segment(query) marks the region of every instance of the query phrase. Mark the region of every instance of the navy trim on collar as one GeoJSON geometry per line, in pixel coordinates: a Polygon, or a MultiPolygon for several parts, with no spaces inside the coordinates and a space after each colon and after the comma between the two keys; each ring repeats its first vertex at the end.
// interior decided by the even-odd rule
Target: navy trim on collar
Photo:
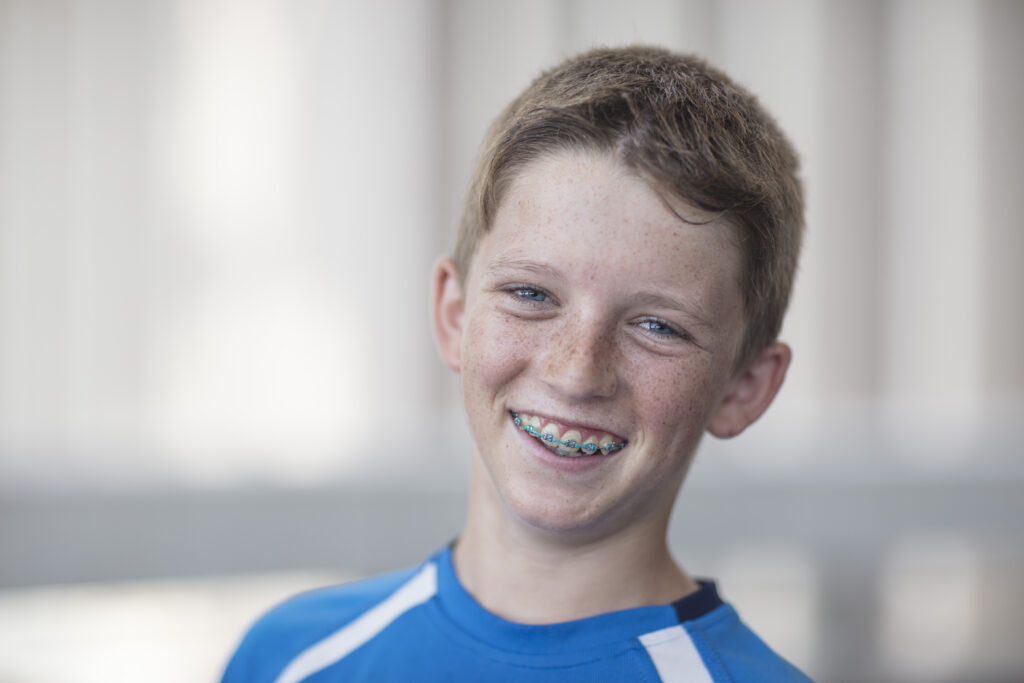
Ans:
{"type": "Polygon", "coordinates": [[[719,596],[714,581],[698,580],[699,589],[676,601],[671,604],[680,623],[699,618],[721,606],[723,602],[719,596]]]}

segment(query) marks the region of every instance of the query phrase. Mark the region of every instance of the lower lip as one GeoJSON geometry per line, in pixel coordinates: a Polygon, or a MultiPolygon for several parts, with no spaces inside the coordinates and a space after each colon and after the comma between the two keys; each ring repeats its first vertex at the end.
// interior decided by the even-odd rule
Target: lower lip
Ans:
{"type": "Polygon", "coordinates": [[[567,472],[580,472],[599,467],[618,455],[621,451],[606,454],[600,453],[575,457],[560,456],[549,449],[538,439],[530,435],[525,431],[520,429],[510,420],[509,424],[519,438],[523,440],[533,455],[537,457],[548,466],[567,472]]]}

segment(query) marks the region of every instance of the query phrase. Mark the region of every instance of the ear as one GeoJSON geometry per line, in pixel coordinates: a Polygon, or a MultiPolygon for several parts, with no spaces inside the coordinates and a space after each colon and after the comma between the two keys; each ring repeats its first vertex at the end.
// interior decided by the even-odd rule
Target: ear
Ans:
{"type": "Polygon", "coordinates": [[[775,342],[765,348],[755,357],[736,372],[724,397],[710,420],[707,428],[710,433],[720,438],[730,438],[739,434],[762,415],[771,403],[781,386],[791,359],[791,350],[785,343],[775,342]]]}
{"type": "Polygon", "coordinates": [[[451,369],[457,372],[461,371],[461,349],[464,302],[462,290],[454,263],[449,257],[443,257],[437,261],[433,269],[432,317],[435,337],[442,360],[451,369]]]}

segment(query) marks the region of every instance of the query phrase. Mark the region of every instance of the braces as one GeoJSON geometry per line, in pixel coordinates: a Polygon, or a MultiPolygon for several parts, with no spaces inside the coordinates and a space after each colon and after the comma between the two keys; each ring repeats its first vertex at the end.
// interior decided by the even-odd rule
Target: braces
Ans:
{"type": "Polygon", "coordinates": [[[554,438],[553,434],[546,434],[539,431],[531,425],[524,425],[521,417],[516,413],[510,411],[515,425],[521,428],[529,434],[544,441],[554,443],[571,448],[579,448],[590,454],[592,454],[601,449],[606,455],[623,449],[627,446],[628,441],[609,444],[606,450],[594,443],[581,444],[572,439],[566,441],[562,441],[554,438]]]}

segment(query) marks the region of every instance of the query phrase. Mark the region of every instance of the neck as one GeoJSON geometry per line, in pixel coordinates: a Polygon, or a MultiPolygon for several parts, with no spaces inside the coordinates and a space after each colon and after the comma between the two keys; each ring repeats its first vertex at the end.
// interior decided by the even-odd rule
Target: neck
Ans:
{"type": "Polygon", "coordinates": [[[515,622],[537,624],[562,622],[633,607],[670,603],[697,589],[696,583],[682,571],[672,558],[666,543],[667,513],[664,519],[645,520],[606,536],[582,540],[557,532],[537,529],[511,516],[503,506],[481,491],[480,480],[471,487],[469,521],[453,552],[453,560],[461,583],[479,603],[494,614],[515,622]]]}

